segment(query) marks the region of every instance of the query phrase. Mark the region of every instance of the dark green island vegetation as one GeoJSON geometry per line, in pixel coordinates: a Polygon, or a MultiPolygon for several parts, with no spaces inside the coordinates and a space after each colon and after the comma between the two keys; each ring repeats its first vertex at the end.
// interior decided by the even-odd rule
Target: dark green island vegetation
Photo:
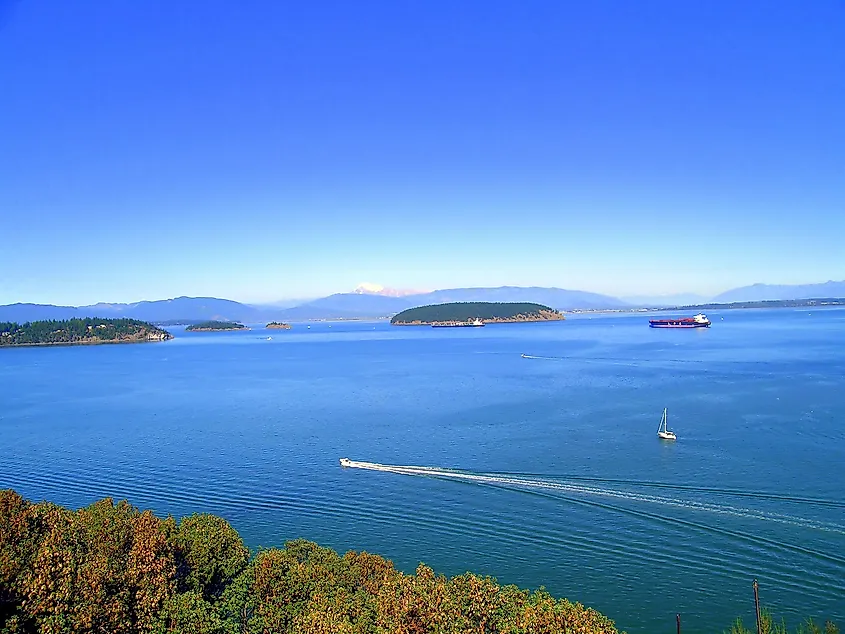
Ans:
{"type": "Polygon", "coordinates": [[[208,332],[221,331],[244,330],[249,329],[245,325],[237,322],[212,320],[191,324],[186,327],[186,331],[193,332],[208,332]]]}
{"type": "Polygon", "coordinates": [[[266,329],[290,329],[293,327],[288,323],[272,321],[266,325],[266,329]]]}
{"type": "Polygon", "coordinates": [[[173,338],[170,333],[146,322],[133,319],[74,318],[66,320],[50,320],[30,322],[21,324],[10,322],[0,322],[0,347],[11,346],[64,345],[79,344],[128,343],[154,341],[163,341],[173,338]]]}
{"type": "Polygon", "coordinates": [[[508,323],[564,320],[564,315],[560,312],[544,305],[533,303],[478,302],[455,302],[417,307],[405,310],[395,315],[391,320],[392,325],[417,325],[464,324],[479,320],[484,323],[508,323]]]}
{"type": "MultiPolygon", "coordinates": [[[[75,511],[48,502],[30,503],[13,490],[0,490],[0,634],[140,633],[256,634],[617,634],[615,624],[597,611],[538,590],[531,592],[468,572],[448,579],[421,563],[412,575],[396,570],[391,561],[367,552],[350,551],[343,555],[305,540],[288,541],[283,549],[271,548],[250,552],[236,531],[221,517],[199,513],[176,521],[107,498],[75,511]]],[[[807,634],[837,634],[833,623],[820,627],[809,622],[797,631],[807,634]]],[[[787,633],[764,611],[762,631],[770,634],[787,633]]],[[[733,634],[751,634],[738,620],[729,631],[733,634]]],[[[705,631],[719,632],[731,624],[712,624],[705,631]]],[[[666,631],[674,631],[674,622],[669,623],[666,631]]]]}

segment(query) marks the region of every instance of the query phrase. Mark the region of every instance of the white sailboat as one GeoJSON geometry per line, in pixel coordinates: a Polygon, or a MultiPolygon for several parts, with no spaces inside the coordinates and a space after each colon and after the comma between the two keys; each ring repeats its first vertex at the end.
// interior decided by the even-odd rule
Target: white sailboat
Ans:
{"type": "Polygon", "coordinates": [[[660,425],[658,429],[658,434],[659,438],[666,440],[676,440],[676,436],[674,432],[668,430],[667,425],[667,408],[664,408],[663,414],[661,420],[660,425]]]}

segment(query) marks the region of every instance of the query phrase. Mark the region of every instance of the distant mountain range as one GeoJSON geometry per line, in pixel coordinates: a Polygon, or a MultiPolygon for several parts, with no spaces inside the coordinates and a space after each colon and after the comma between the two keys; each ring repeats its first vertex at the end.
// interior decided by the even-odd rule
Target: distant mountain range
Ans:
{"type": "Polygon", "coordinates": [[[792,300],[818,298],[845,297],[845,281],[829,281],[824,283],[797,285],[780,285],[756,284],[749,286],[733,289],[716,296],[712,301],[718,303],[724,303],[769,300],[792,300]]]}
{"type": "Polygon", "coordinates": [[[532,302],[547,305],[560,310],[616,308],[624,307],[626,303],[612,297],[591,293],[553,288],[534,288],[512,287],[452,289],[401,296],[369,291],[364,293],[360,287],[355,292],[335,294],[291,307],[276,305],[253,306],[225,299],[180,297],[172,299],[131,303],[101,303],[80,307],[31,304],[16,304],[0,306],[0,321],[23,322],[50,319],[65,319],[77,317],[101,317],[105,318],[128,317],[157,323],[182,321],[187,323],[205,320],[225,320],[253,323],[274,320],[290,320],[374,318],[388,317],[408,308],[448,302],[490,301],[499,302],[532,302]]]}
{"type": "Polygon", "coordinates": [[[132,318],[151,322],[176,321],[182,320],[186,322],[207,320],[246,321],[253,323],[263,320],[265,311],[255,307],[224,299],[179,297],[172,299],[131,303],[102,303],[79,307],[32,304],[13,304],[0,307],[0,321],[8,321],[21,323],[28,321],[90,317],[113,318],[132,318]]]}
{"type": "Polygon", "coordinates": [[[617,308],[626,307],[625,303],[616,298],[592,293],[553,288],[527,287],[469,288],[440,290],[431,292],[400,296],[369,291],[363,293],[360,286],[354,293],[342,293],[311,301],[282,312],[281,318],[292,320],[375,317],[387,317],[406,309],[427,305],[451,302],[529,302],[543,304],[559,310],[617,308]]]}
{"type": "Polygon", "coordinates": [[[630,305],[638,307],[667,307],[686,306],[706,303],[711,299],[705,296],[689,293],[678,293],[680,294],[660,295],[649,295],[627,296],[620,298],[630,305]]]}
{"type": "Polygon", "coordinates": [[[624,308],[626,303],[617,298],[594,293],[556,288],[503,286],[496,288],[469,288],[441,290],[421,295],[416,295],[406,299],[413,299],[417,305],[452,302],[525,302],[542,304],[558,310],[624,308]]]}
{"type": "Polygon", "coordinates": [[[385,317],[390,316],[414,305],[410,298],[356,293],[339,293],[322,298],[282,311],[281,318],[291,320],[360,318],[371,317],[385,317]]]}
{"type": "MultiPolygon", "coordinates": [[[[324,319],[385,318],[409,308],[449,302],[526,302],[542,304],[563,311],[675,306],[701,304],[705,298],[689,294],[660,297],[629,297],[625,300],[605,295],[557,288],[535,287],[460,288],[409,294],[373,285],[363,285],[351,293],[340,293],[292,306],[288,303],[255,306],[224,299],[181,297],[172,299],[131,303],[102,303],[78,307],[20,303],[0,306],[0,321],[23,322],[50,319],[66,319],[75,317],[132,318],[157,323],[194,322],[208,320],[227,320],[254,324],[275,320],[297,321],[324,319]]],[[[712,303],[807,299],[822,297],[845,297],[845,281],[793,286],[757,284],[725,292],[713,299],[712,303]]]]}

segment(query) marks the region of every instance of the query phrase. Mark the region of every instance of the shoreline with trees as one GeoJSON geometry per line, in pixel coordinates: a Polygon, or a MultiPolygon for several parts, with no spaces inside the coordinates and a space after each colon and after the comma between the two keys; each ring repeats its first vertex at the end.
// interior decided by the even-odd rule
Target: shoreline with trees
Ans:
{"type": "Polygon", "coordinates": [[[133,319],[74,318],[66,320],[47,320],[23,323],[5,322],[0,323],[0,347],[21,347],[75,345],[90,345],[165,341],[173,338],[172,334],[149,323],[133,319]]]}

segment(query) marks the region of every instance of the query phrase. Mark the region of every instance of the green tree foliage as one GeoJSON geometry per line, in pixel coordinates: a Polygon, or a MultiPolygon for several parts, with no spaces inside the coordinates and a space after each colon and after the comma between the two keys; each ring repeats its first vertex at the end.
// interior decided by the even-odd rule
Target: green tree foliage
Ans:
{"type": "Polygon", "coordinates": [[[62,513],[61,508],[46,504],[33,505],[11,490],[0,490],[0,624],[11,620],[19,625],[27,619],[21,609],[33,568],[34,562],[43,541],[51,526],[62,513]]]}
{"type": "MultiPolygon", "coordinates": [[[[351,551],[343,555],[304,540],[289,541],[283,549],[261,550],[253,559],[233,528],[220,517],[196,514],[177,522],[106,498],[76,512],[46,503],[32,504],[11,490],[0,490],[0,634],[172,634],[189,632],[201,634],[617,634],[611,620],[579,604],[552,597],[542,589],[533,593],[469,573],[447,579],[421,563],[413,576],[397,571],[390,561],[368,553],[351,551]]],[[[820,627],[808,621],[797,634],[839,634],[833,623],[820,627]]],[[[765,634],[786,634],[786,629],[766,614],[765,634]]],[[[745,634],[749,631],[738,620],[730,634],[745,634]]]]}
{"type": "Polygon", "coordinates": [[[405,310],[394,316],[391,320],[392,324],[428,323],[447,322],[467,322],[475,319],[488,320],[527,320],[562,319],[562,315],[550,307],[533,303],[458,302],[418,307],[405,310]]]}
{"type": "Polygon", "coordinates": [[[165,340],[173,337],[169,333],[143,321],[131,319],[109,319],[85,318],[60,321],[53,320],[30,322],[20,324],[9,322],[0,322],[0,346],[48,344],[95,343],[111,342],[158,340],[165,340]]]}
{"type": "Polygon", "coordinates": [[[229,582],[241,573],[249,561],[250,554],[236,531],[224,519],[208,514],[195,514],[182,520],[175,535],[179,580],[183,587],[198,594],[207,600],[215,600],[221,596],[229,582]]]}
{"type": "Polygon", "coordinates": [[[49,531],[44,535],[30,571],[25,580],[23,610],[34,623],[38,632],[142,632],[151,630],[151,622],[174,592],[175,565],[172,550],[167,541],[168,525],[148,512],[142,513],[125,502],[117,504],[107,499],[75,512],[60,510],[51,519],[49,531]]]}
{"type": "Polygon", "coordinates": [[[160,613],[156,615],[156,622],[152,629],[153,634],[187,633],[196,634],[221,634],[224,630],[223,623],[212,605],[202,597],[200,593],[192,591],[172,595],[164,605],[160,613]]]}
{"type": "Polygon", "coordinates": [[[217,603],[216,609],[223,625],[222,633],[227,634],[242,634],[248,632],[262,632],[261,620],[256,617],[257,598],[253,590],[255,582],[255,565],[252,561],[240,574],[229,583],[217,603]]]}

